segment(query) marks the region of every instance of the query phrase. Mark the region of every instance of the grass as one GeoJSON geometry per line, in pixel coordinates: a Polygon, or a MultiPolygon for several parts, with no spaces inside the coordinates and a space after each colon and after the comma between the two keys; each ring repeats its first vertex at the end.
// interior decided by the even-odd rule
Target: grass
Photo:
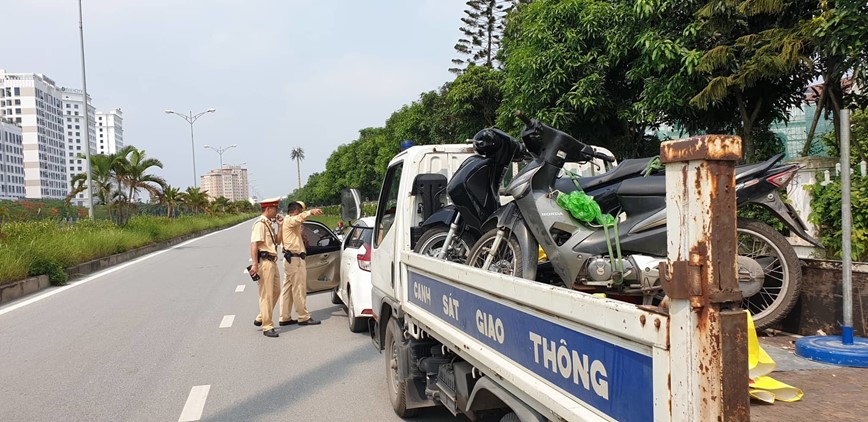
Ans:
{"type": "Polygon", "coordinates": [[[211,228],[225,227],[252,218],[253,213],[221,216],[187,216],[171,219],[163,217],[145,216],[133,217],[126,227],[118,227],[109,222],[84,220],[74,224],[48,220],[10,223],[4,224],[0,230],[0,284],[5,284],[31,276],[43,274],[58,266],[66,268],[91,260],[126,251],[183,235],[211,228]]]}

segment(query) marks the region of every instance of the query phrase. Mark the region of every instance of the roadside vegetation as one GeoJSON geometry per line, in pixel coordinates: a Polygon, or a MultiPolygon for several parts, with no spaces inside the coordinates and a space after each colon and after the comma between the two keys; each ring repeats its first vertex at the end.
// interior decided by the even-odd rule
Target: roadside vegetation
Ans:
{"type": "Polygon", "coordinates": [[[71,200],[86,190],[86,174],[78,174],[71,179],[71,191],[65,201],[49,200],[0,201],[0,285],[31,276],[47,274],[54,285],[65,284],[68,278],[63,269],[91,260],[127,251],[154,243],[201,231],[226,227],[254,217],[259,209],[248,201],[230,201],[223,196],[212,199],[198,187],[189,187],[183,190],[171,186],[152,172],[163,164],[133,146],[128,146],[113,154],[96,154],[91,157],[92,178],[94,189],[94,220],[89,219],[86,208],[72,205],[71,200]]]}

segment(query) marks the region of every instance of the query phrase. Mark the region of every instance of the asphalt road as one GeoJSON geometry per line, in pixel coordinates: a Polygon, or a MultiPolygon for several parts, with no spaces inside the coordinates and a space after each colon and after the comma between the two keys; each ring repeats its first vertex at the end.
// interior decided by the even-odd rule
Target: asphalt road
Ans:
{"type": "MultiPolygon", "coordinates": [[[[250,222],[236,226],[112,268],[59,288],[52,288],[0,308],[0,419],[7,421],[175,421],[186,420],[223,421],[397,421],[386,395],[384,356],[373,349],[367,333],[355,334],[348,331],[345,311],[331,303],[328,293],[309,296],[308,308],[323,325],[278,327],[280,338],[268,339],[251,323],[258,312],[256,285],[241,271],[246,265],[250,222]]],[[[424,413],[417,421],[457,420],[442,408],[424,413]]]]}

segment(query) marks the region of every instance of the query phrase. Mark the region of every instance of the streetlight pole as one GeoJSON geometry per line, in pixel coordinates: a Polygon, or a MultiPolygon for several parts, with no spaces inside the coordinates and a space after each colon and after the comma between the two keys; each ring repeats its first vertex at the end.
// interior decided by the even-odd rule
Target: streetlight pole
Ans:
{"type": "Polygon", "coordinates": [[[237,144],[234,144],[224,148],[222,147],[213,147],[209,145],[204,145],[204,148],[211,149],[215,151],[219,154],[220,160],[220,167],[222,170],[223,164],[222,155],[229,149],[237,147],[237,144]]]}
{"type": "Polygon", "coordinates": [[[85,137],[86,178],[88,205],[88,217],[92,220],[94,217],[93,188],[91,174],[91,158],[90,145],[89,122],[89,118],[88,97],[86,84],[85,52],[83,30],[83,24],[82,1],[78,0],[79,14],[80,43],[81,55],[82,81],[83,94],[85,137]]]}
{"type": "Polygon", "coordinates": [[[193,169],[193,188],[198,186],[196,178],[197,177],[195,155],[195,147],[193,125],[201,116],[208,113],[212,113],[216,111],[213,107],[206,110],[195,115],[194,116],[191,110],[188,115],[176,112],[172,110],[165,110],[164,112],[167,114],[173,114],[178,116],[182,118],[190,124],[191,144],[192,151],[193,169]]]}

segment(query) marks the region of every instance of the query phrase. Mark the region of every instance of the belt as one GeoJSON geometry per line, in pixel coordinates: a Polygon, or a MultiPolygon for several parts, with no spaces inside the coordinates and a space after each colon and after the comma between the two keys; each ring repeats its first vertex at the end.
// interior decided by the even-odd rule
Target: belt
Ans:
{"type": "Polygon", "coordinates": [[[284,251],[283,253],[285,258],[288,262],[291,261],[292,257],[298,257],[304,260],[307,254],[304,252],[298,253],[294,253],[290,251],[284,251]]]}
{"type": "Polygon", "coordinates": [[[265,259],[271,261],[276,261],[277,257],[278,256],[265,252],[259,252],[258,254],[258,258],[263,259],[265,259]]]}

